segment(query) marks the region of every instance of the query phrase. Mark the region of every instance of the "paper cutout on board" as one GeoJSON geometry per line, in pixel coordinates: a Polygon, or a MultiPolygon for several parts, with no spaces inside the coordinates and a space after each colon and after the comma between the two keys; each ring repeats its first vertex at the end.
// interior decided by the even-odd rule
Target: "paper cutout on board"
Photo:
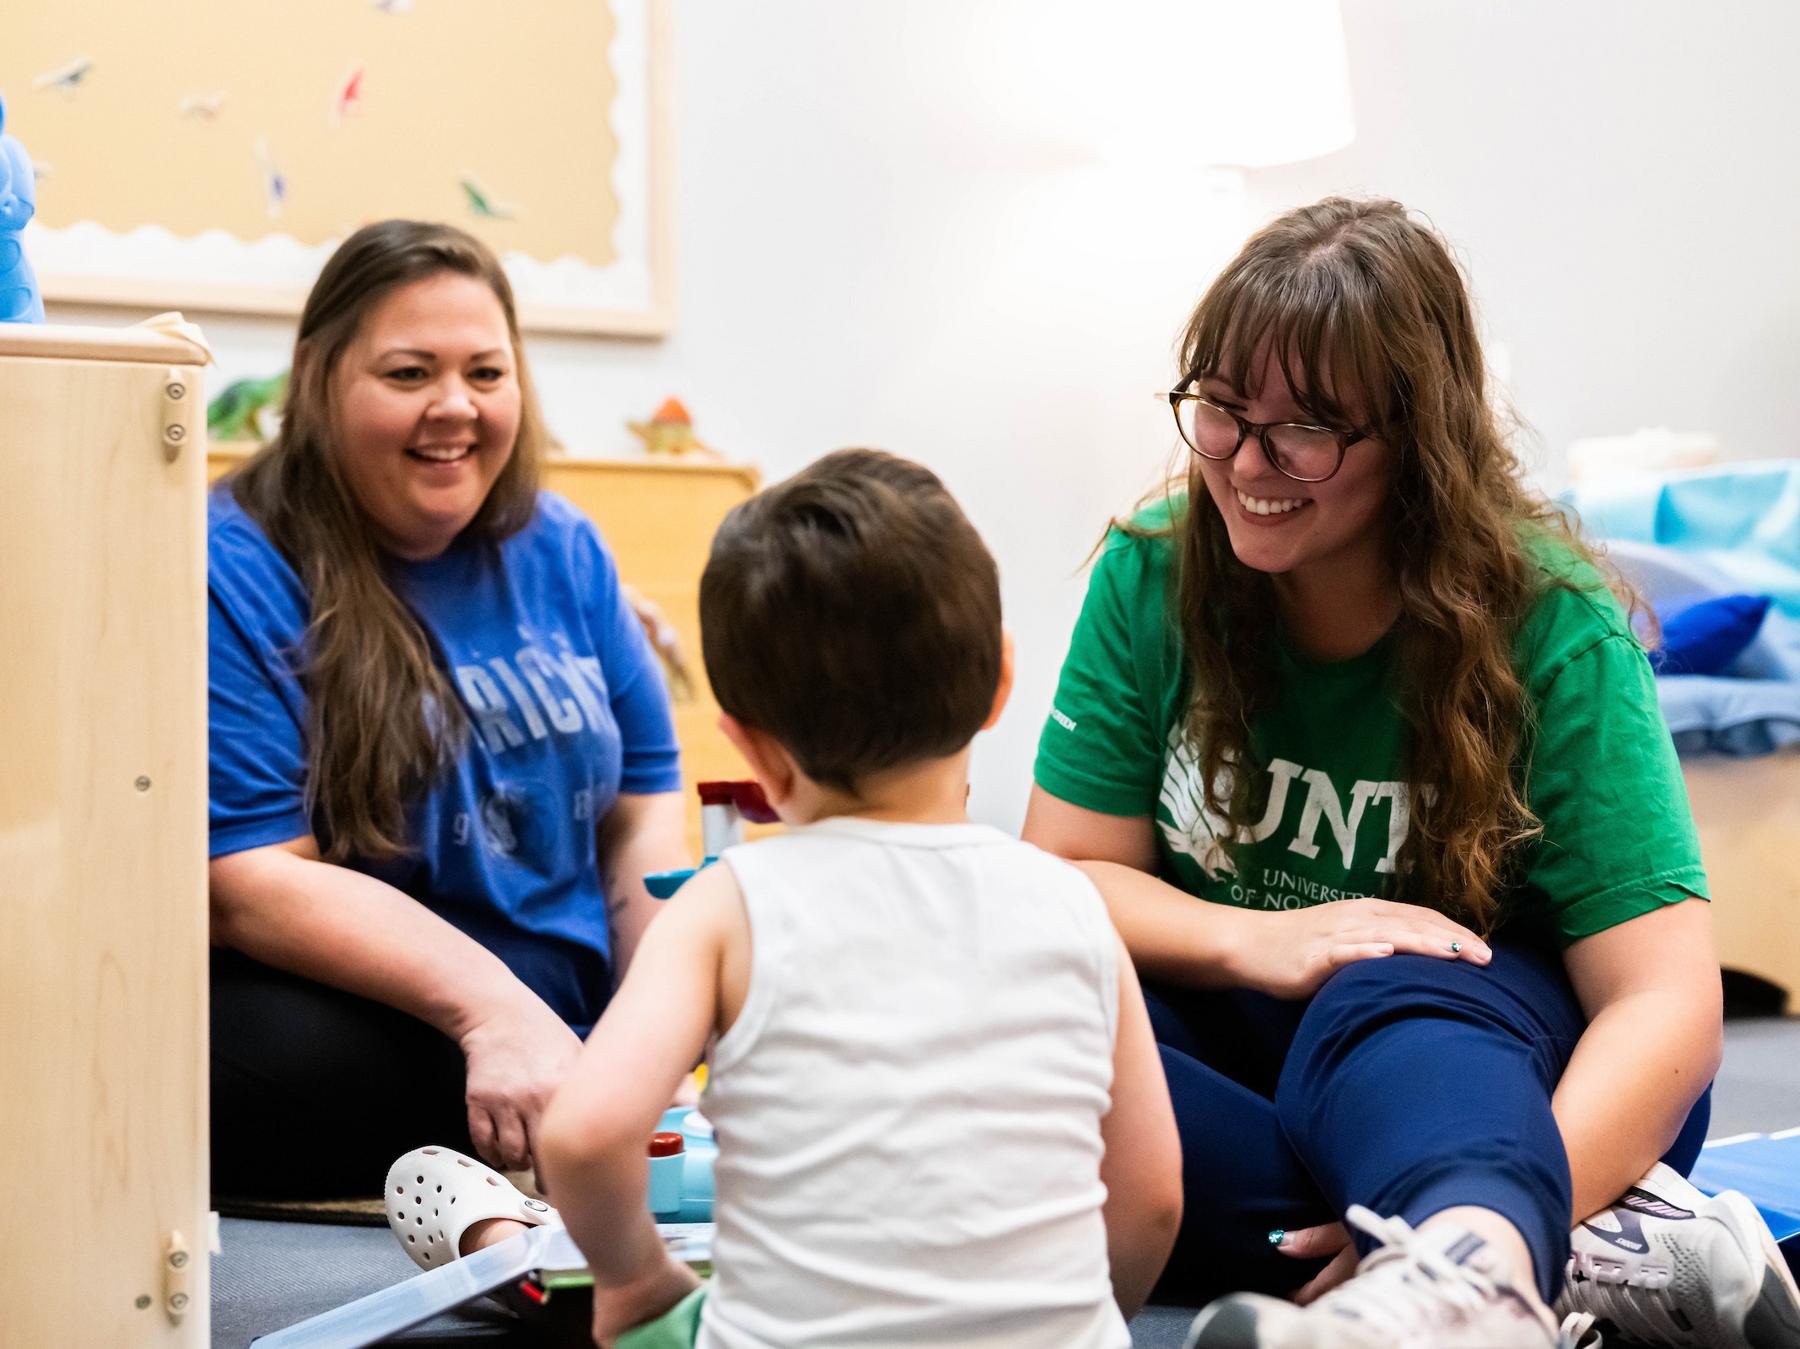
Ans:
{"type": "Polygon", "coordinates": [[[280,217],[288,194],[288,182],[275,163],[268,146],[266,138],[258,137],[255,147],[256,157],[263,176],[269,217],[274,220],[280,217]]]}
{"type": "Polygon", "coordinates": [[[206,93],[191,94],[183,97],[179,103],[179,111],[182,116],[202,120],[215,120],[227,99],[227,93],[223,89],[206,93]]]}
{"type": "Polygon", "coordinates": [[[359,64],[352,67],[340,82],[334,94],[331,111],[331,124],[337,126],[360,109],[365,67],[359,64]]]}
{"type": "Polygon", "coordinates": [[[458,179],[472,215],[478,218],[501,220],[510,220],[518,218],[517,207],[496,202],[468,175],[458,179]]]}
{"type": "Polygon", "coordinates": [[[39,89],[57,88],[72,97],[83,80],[93,68],[94,62],[89,58],[83,57],[42,73],[33,80],[33,87],[39,89]]]}

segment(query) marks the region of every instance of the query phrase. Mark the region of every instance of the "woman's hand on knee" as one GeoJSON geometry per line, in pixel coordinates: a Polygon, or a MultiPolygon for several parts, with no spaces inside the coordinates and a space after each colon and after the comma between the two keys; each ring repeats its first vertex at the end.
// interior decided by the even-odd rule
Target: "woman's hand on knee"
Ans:
{"type": "Polygon", "coordinates": [[[1240,983],[1279,998],[1294,999],[1312,996],[1334,971],[1357,961],[1406,953],[1487,964],[1492,951],[1476,933],[1433,909],[1378,899],[1360,898],[1333,901],[1294,911],[1244,914],[1254,922],[1233,963],[1240,983]]]}
{"type": "Polygon", "coordinates": [[[465,1094],[471,1140],[480,1158],[499,1169],[520,1171],[532,1166],[534,1133],[546,1105],[581,1047],[579,1039],[546,1004],[534,996],[520,999],[474,1025],[459,1039],[466,1063],[465,1094]]]}

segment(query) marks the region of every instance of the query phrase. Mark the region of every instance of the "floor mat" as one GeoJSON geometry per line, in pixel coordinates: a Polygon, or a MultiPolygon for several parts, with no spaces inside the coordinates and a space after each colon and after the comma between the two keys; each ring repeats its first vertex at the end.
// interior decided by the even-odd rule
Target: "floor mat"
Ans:
{"type": "MultiPolygon", "coordinates": [[[[258,1337],[292,1325],[418,1273],[389,1233],[346,1226],[225,1219],[221,1225],[221,1251],[212,1258],[212,1349],[245,1349],[258,1337]]],[[[398,1336],[394,1342],[415,1346],[461,1345],[471,1340],[529,1345],[535,1340],[513,1315],[485,1299],[398,1336]]]]}
{"type": "MultiPolygon", "coordinates": [[[[221,1217],[276,1222],[297,1222],[347,1226],[383,1227],[386,1221],[382,1197],[363,1195],[341,1198],[313,1200],[248,1198],[215,1195],[211,1204],[221,1217]]],[[[542,1198],[530,1172],[501,1172],[512,1184],[528,1197],[542,1198]]]]}
{"type": "Polygon", "coordinates": [[[361,1197],[310,1201],[290,1200],[242,1199],[215,1195],[212,1204],[221,1217],[276,1222],[293,1222],[336,1225],[382,1227],[386,1222],[382,1200],[378,1197],[361,1197]]]}

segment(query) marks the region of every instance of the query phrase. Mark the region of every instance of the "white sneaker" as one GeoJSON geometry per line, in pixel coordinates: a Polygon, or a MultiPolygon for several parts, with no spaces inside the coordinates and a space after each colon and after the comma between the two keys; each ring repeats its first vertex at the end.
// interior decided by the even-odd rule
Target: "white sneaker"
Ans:
{"type": "Polygon", "coordinates": [[[1591,1314],[1637,1344],[1678,1349],[1795,1349],[1800,1346],[1800,1291],[1765,1223],[1748,1198],[1731,1190],[1709,1198],[1671,1168],[1659,1163],[1615,1204],[1576,1226],[1559,1311],[1591,1314]]]}
{"type": "Polygon", "coordinates": [[[1382,1219],[1361,1206],[1351,1206],[1345,1219],[1384,1243],[1363,1260],[1355,1276],[1305,1308],[1260,1294],[1235,1294],[1210,1304],[1193,1324],[1184,1349],[1582,1349],[1600,1344],[1590,1317],[1576,1316],[1560,1327],[1532,1288],[1518,1288],[1495,1275],[1482,1238],[1453,1229],[1419,1233],[1399,1218],[1382,1219]]]}

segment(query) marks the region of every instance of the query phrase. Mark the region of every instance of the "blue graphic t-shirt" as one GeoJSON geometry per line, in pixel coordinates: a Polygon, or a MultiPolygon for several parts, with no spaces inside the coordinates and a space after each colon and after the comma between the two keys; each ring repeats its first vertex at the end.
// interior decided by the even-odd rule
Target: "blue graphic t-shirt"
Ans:
{"type": "MultiPolygon", "coordinates": [[[[391,564],[394,590],[421,620],[468,714],[470,729],[463,752],[407,817],[416,854],[389,863],[348,863],[410,894],[493,951],[570,1024],[583,1029],[595,1020],[608,995],[608,929],[595,830],[620,795],[679,790],[678,752],[665,684],[641,628],[622,595],[612,556],[591,524],[563,498],[544,493],[531,524],[501,544],[460,543],[430,562],[391,564]]],[[[298,575],[225,490],[209,498],[210,854],[215,857],[314,833],[305,805],[307,707],[298,672],[311,607],[298,575]]]]}

